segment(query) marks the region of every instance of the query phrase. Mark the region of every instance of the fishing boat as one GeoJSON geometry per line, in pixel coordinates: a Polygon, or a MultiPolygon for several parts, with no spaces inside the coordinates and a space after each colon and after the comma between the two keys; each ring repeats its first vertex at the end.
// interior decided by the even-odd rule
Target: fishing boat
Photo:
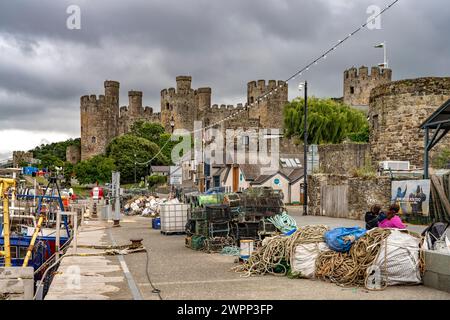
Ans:
{"type": "Polygon", "coordinates": [[[32,195],[28,194],[15,194],[15,179],[10,179],[0,178],[0,191],[3,202],[3,217],[0,227],[0,266],[6,266],[21,267],[29,266],[33,267],[35,271],[40,271],[35,274],[35,280],[38,280],[41,274],[45,271],[44,264],[52,257],[58,249],[67,244],[70,239],[71,230],[66,216],[63,216],[62,222],[58,229],[56,216],[58,211],[65,211],[65,208],[56,177],[50,179],[49,183],[41,195],[37,195],[36,190],[32,195]],[[13,206],[9,207],[9,202],[20,205],[17,207],[13,206]],[[59,232],[59,245],[57,245],[57,232],[59,232]]]}

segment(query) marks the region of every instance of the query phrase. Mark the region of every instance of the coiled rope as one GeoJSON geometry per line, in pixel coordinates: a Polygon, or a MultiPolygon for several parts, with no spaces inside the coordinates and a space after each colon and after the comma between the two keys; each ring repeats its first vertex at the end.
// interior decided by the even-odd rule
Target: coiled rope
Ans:
{"type": "Polygon", "coordinates": [[[290,257],[298,244],[305,243],[322,242],[324,233],[328,230],[328,227],[323,225],[312,225],[299,228],[296,232],[289,236],[282,235],[265,239],[261,247],[254,251],[248,260],[243,264],[231,269],[237,272],[241,272],[243,277],[249,277],[253,275],[259,275],[270,274],[280,276],[286,275],[290,264],[290,257]]]}
{"type": "Polygon", "coordinates": [[[272,217],[267,218],[267,221],[271,222],[278,230],[284,233],[285,233],[297,228],[297,225],[295,219],[294,219],[284,211],[280,214],[278,214],[272,217]]]}
{"type": "Polygon", "coordinates": [[[366,271],[372,265],[378,256],[381,246],[390,234],[390,230],[386,229],[376,228],[366,234],[355,242],[348,253],[343,253],[330,250],[320,253],[316,261],[316,276],[321,279],[330,281],[341,286],[365,286],[368,275],[366,271]]]}

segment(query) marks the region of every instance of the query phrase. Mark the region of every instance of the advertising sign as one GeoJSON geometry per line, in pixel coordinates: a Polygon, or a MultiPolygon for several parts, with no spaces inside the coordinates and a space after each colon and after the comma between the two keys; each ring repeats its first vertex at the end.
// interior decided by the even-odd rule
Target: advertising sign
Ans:
{"type": "Polygon", "coordinates": [[[400,207],[400,214],[415,215],[425,216],[429,216],[429,209],[430,187],[430,180],[407,180],[403,181],[392,181],[392,186],[391,197],[392,203],[397,203],[400,207]]]}

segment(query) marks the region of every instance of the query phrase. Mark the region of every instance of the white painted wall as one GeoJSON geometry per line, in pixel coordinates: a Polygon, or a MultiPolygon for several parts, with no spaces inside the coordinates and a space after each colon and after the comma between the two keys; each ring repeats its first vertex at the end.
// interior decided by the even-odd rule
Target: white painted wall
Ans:
{"type": "Polygon", "coordinates": [[[293,184],[291,184],[291,196],[290,203],[296,202],[300,202],[300,193],[301,189],[300,186],[303,182],[303,179],[301,179],[299,180],[293,184]]]}

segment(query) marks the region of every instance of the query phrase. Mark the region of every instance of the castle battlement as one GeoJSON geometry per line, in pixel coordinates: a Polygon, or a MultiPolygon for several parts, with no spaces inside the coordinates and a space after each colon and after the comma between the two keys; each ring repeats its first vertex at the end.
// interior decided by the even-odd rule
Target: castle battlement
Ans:
{"type": "Polygon", "coordinates": [[[369,68],[365,66],[362,66],[358,69],[354,67],[344,71],[344,103],[353,106],[368,106],[369,104],[370,91],[377,86],[391,82],[392,76],[392,69],[383,69],[377,66],[373,66],[369,75],[369,68]]]}
{"type": "Polygon", "coordinates": [[[249,91],[257,89],[261,91],[269,91],[278,87],[284,88],[288,87],[286,82],[281,80],[275,81],[277,80],[268,80],[267,85],[265,80],[259,80],[257,81],[252,81],[248,82],[247,86],[248,90],[249,91]]]}
{"type": "Polygon", "coordinates": [[[369,75],[369,68],[365,66],[361,66],[358,70],[355,66],[349,69],[344,71],[344,79],[349,81],[356,80],[360,80],[360,79],[364,80],[368,78],[371,79],[388,79],[390,82],[392,75],[392,70],[390,69],[384,69],[377,66],[373,66],[369,75]]]}
{"type": "Polygon", "coordinates": [[[128,94],[129,98],[131,96],[136,96],[141,97],[143,96],[143,92],[141,91],[137,91],[131,90],[133,91],[129,91],[128,94]]]}
{"type": "Polygon", "coordinates": [[[88,111],[88,109],[92,111],[98,109],[96,108],[104,107],[106,104],[106,100],[105,95],[100,95],[97,97],[98,96],[93,94],[91,95],[85,95],[80,98],[80,107],[86,111],[88,111]]]}

